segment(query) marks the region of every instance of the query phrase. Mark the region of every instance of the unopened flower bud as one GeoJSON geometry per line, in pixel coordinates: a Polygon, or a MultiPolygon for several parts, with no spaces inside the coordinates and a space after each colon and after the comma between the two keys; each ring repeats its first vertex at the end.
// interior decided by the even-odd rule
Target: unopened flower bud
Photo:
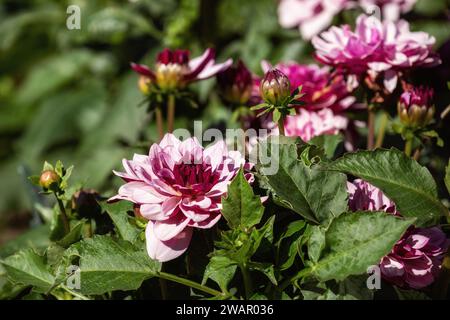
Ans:
{"type": "Polygon", "coordinates": [[[252,75],[243,62],[239,60],[238,64],[227,69],[223,71],[217,75],[217,79],[220,91],[223,98],[227,101],[231,103],[239,105],[243,105],[247,103],[251,96],[253,83],[252,75]]]}
{"type": "Polygon", "coordinates": [[[39,182],[40,186],[45,189],[51,189],[52,185],[56,184],[56,185],[60,182],[60,178],[58,174],[55,171],[51,170],[47,170],[42,172],[40,177],[39,182]]]}
{"type": "Polygon", "coordinates": [[[278,69],[272,69],[266,73],[260,85],[260,89],[262,97],[267,103],[277,106],[282,105],[287,101],[291,94],[290,82],[287,76],[278,69]]]}
{"type": "Polygon", "coordinates": [[[421,128],[426,126],[430,123],[433,118],[435,112],[435,108],[431,101],[433,97],[433,90],[429,88],[420,87],[409,89],[402,94],[399,101],[398,106],[398,114],[401,122],[410,127],[415,128],[421,128]]]}

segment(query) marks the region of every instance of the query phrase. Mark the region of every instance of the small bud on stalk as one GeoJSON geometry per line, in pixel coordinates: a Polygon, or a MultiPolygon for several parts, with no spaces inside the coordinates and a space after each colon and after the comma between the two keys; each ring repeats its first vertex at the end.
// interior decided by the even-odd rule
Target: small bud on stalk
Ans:
{"type": "Polygon", "coordinates": [[[260,89],[262,97],[266,103],[277,106],[283,105],[290,99],[291,95],[291,89],[290,82],[287,76],[278,69],[272,69],[266,73],[260,85],[260,89]]]}
{"type": "Polygon", "coordinates": [[[218,74],[217,77],[218,85],[223,99],[233,104],[238,105],[245,105],[251,97],[253,82],[252,75],[243,62],[239,60],[236,66],[232,66],[218,74]]]}
{"type": "Polygon", "coordinates": [[[435,112],[435,108],[432,104],[433,92],[431,88],[420,87],[408,89],[401,96],[398,105],[398,114],[402,123],[411,128],[422,128],[427,126],[433,118],[435,112]]]}
{"type": "Polygon", "coordinates": [[[53,189],[53,186],[57,186],[61,180],[59,176],[55,171],[51,170],[47,170],[42,172],[40,177],[39,180],[39,184],[42,188],[47,189],[53,189]]]}

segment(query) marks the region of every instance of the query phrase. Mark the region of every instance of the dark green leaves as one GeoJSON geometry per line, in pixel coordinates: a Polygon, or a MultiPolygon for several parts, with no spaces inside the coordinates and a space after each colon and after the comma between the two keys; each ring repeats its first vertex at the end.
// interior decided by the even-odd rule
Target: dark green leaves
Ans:
{"type": "Polygon", "coordinates": [[[294,144],[277,144],[273,142],[266,142],[259,144],[262,152],[270,155],[270,162],[264,164],[260,162],[258,166],[260,173],[264,175],[267,182],[280,204],[298,213],[311,222],[327,225],[334,218],[338,216],[347,209],[347,202],[346,179],[345,175],[339,173],[320,170],[318,166],[308,166],[302,161],[298,159],[298,145],[294,144]]]}
{"type": "Polygon", "coordinates": [[[342,280],[351,275],[361,274],[366,272],[368,266],[378,264],[381,258],[387,254],[401,237],[406,230],[414,221],[414,219],[401,219],[392,215],[381,212],[357,212],[353,213],[347,213],[334,220],[325,234],[325,248],[319,261],[311,263],[311,274],[323,282],[331,279],[342,280]]]}
{"type": "Polygon", "coordinates": [[[160,270],[161,264],[150,259],[145,251],[140,248],[137,248],[127,241],[117,240],[107,236],[96,236],[93,238],[84,240],[73,246],[67,254],[68,257],[78,257],[79,261],[81,290],[82,294],[102,294],[106,292],[117,290],[131,290],[139,288],[142,282],[151,277],[160,270]]]}
{"type": "Polygon", "coordinates": [[[239,228],[246,229],[258,224],[262,217],[265,208],[262,206],[260,197],[255,195],[251,187],[244,176],[242,168],[228,187],[227,197],[222,197],[222,206],[223,204],[222,214],[227,221],[230,228],[239,228]]]}
{"type": "Polygon", "coordinates": [[[121,238],[130,242],[134,243],[141,231],[134,225],[130,222],[130,218],[127,212],[133,209],[132,207],[132,203],[127,201],[120,201],[118,202],[109,204],[105,202],[100,203],[103,210],[107,212],[116,227],[117,232],[121,238]]]}
{"type": "Polygon", "coordinates": [[[7,272],[9,278],[15,283],[29,285],[33,286],[36,292],[45,293],[51,289],[55,280],[54,276],[51,274],[44,258],[36,253],[31,249],[26,249],[11,256],[2,261],[3,266],[7,272]]]}
{"type": "Polygon", "coordinates": [[[327,169],[344,172],[361,178],[379,188],[396,204],[399,211],[404,217],[416,217],[418,225],[423,226],[435,224],[440,215],[447,215],[448,211],[442,204],[438,198],[436,183],[429,171],[410,158],[400,151],[395,149],[386,150],[382,149],[372,151],[361,151],[354,153],[348,154],[332,163],[327,169]]]}

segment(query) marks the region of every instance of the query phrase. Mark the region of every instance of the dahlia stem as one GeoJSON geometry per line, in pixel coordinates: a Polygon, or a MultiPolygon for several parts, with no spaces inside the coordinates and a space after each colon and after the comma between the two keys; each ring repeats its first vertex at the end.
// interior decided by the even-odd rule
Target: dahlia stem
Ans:
{"type": "Polygon", "coordinates": [[[163,140],[162,139],[164,135],[163,122],[163,118],[161,109],[158,105],[155,110],[155,114],[157,127],[158,132],[159,140],[163,140]]]}
{"type": "Polygon", "coordinates": [[[200,284],[196,282],[171,274],[163,272],[157,272],[155,275],[156,277],[181,284],[201,291],[212,295],[215,296],[223,295],[223,293],[214,289],[208,287],[200,284]]]}
{"type": "Polygon", "coordinates": [[[410,157],[412,152],[412,147],[413,139],[409,138],[407,140],[406,138],[405,144],[404,151],[407,156],[410,157]]]}
{"type": "Polygon", "coordinates": [[[55,197],[57,201],[61,214],[61,216],[65,232],[67,235],[70,231],[70,225],[68,217],[63,203],[55,193],[55,197]]]}
{"type": "Polygon", "coordinates": [[[283,117],[282,115],[278,121],[279,134],[282,136],[285,136],[284,119],[284,115],[283,117]]]}
{"type": "Polygon", "coordinates": [[[167,124],[167,128],[169,133],[172,133],[173,131],[174,126],[175,110],[175,98],[173,94],[172,94],[168,96],[168,105],[167,124]]]}
{"type": "Polygon", "coordinates": [[[375,121],[375,112],[374,112],[372,107],[369,106],[368,115],[368,127],[367,144],[367,148],[368,150],[372,150],[374,146],[374,141],[375,121]]]}
{"type": "Polygon", "coordinates": [[[388,122],[388,115],[386,112],[382,112],[380,127],[378,131],[377,138],[375,146],[375,148],[379,148],[382,147],[385,135],[386,129],[388,122]]]}
{"type": "Polygon", "coordinates": [[[243,277],[245,291],[245,295],[247,300],[251,298],[252,294],[253,288],[251,277],[248,269],[246,265],[244,264],[245,265],[240,265],[241,272],[243,277]]]}

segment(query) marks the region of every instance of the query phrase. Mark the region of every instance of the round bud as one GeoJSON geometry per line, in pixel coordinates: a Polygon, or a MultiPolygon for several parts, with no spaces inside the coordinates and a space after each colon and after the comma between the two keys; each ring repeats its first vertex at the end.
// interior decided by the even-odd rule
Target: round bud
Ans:
{"type": "Polygon", "coordinates": [[[291,88],[290,82],[287,76],[278,69],[272,69],[266,73],[260,85],[260,89],[262,97],[266,103],[273,105],[278,106],[282,105],[286,103],[290,97],[291,93],[291,88]]]}
{"type": "Polygon", "coordinates": [[[39,182],[40,186],[45,189],[49,189],[55,184],[59,184],[60,180],[60,178],[58,174],[55,171],[51,170],[47,170],[42,172],[40,177],[39,182]]]}

